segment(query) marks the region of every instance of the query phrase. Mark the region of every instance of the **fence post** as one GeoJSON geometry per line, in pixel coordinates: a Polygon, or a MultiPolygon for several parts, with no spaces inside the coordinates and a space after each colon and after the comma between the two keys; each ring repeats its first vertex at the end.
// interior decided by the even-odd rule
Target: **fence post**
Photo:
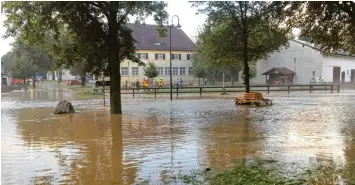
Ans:
{"type": "Polygon", "coordinates": [[[105,106],[105,86],[103,86],[103,91],[102,89],[103,93],[104,103],[104,108],[105,106]]]}
{"type": "Polygon", "coordinates": [[[202,96],[202,87],[200,87],[200,96],[202,96]]]}
{"type": "Polygon", "coordinates": [[[176,89],[177,96],[178,98],[178,86],[176,89]]]}
{"type": "Polygon", "coordinates": [[[337,91],[340,92],[340,85],[337,85],[337,91]]]}
{"type": "Polygon", "coordinates": [[[288,95],[290,92],[290,85],[288,85],[288,95]]]}
{"type": "Polygon", "coordinates": [[[270,86],[267,86],[267,94],[269,94],[269,90],[270,86]]]}
{"type": "Polygon", "coordinates": [[[135,91],[133,87],[132,91],[133,89],[133,97],[135,97],[135,91]]]}
{"type": "Polygon", "coordinates": [[[154,88],[154,89],[155,99],[156,97],[156,90],[158,89],[154,88]]]}
{"type": "Polygon", "coordinates": [[[331,85],[331,92],[333,92],[333,85],[331,85]]]}
{"type": "Polygon", "coordinates": [[[312,85],[310,85],[310,94],[312,91],[312,85]]]}

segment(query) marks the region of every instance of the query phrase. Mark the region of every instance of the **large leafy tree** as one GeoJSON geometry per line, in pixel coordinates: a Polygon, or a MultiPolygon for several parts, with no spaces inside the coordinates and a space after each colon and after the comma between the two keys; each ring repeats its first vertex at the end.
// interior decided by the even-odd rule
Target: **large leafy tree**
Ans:
{"type": "Polygon", "coordinates": [[[341,49],[345,50],[355,55],[355,1],[293,1],[281,2],[277,1],[272,3],[270,6],[272,15],[279,19],[281,23],[285,23],[290,27],[299,28],[301,31],[301,36],[310,38],[310,41],[320,46],[322,50],[328,53],[341,49]]]}
{"type": "Polygon", "coordinates": [[[10,69],[11,63],[13,53],[14,52],[10,51],[8,52],[4,55],[1,58],[1,62],[2,68],[6,71],[2,71],[2,72],[6,72],[10,69]]]}
{"type": "MultiPolygon", "coordinates": [[[[54,38],[58,39],[60,34],[59,26],[64,24],[75,33],[80,46],[87,46],[91,49],[95,49],[103,55],[102,62],[107,62],[111,81],[110,94],[110,98],[111,114],[122,114],[121,101],[120,84],[121,78],[119,73],[120,69],[120,63],[126,59],[135,62],[140,62],[135,53],[134,40],[131,33],[132,31],[126,26],[129,20],[128,16],[146,17],[154,14],[154,19],[160,26],[158,31],[163,35],[165,28],[161,25],[167,16],[165,9],[166,3],[162,2],[140,1],[101,1],[79,2],[53,2],[34,1],[30,2],[7,2],[3,3],[3,9],[6,16],[5,26],[7,29],[7,35],[11,35],[15,36],[19,33],[25,35],[26,40],[34,42],[42,42],[46,32],[49,30],[53,33],[54,38]]],[[[84,51],[81,47],[77,48],[84,51]]]]}
{"type": "Polygon", "coordinates": [[[203,55],[196,54],[192,60],[193,68],[194,72],[194,76],[198,78],[199,80],[198,85],[201,85],[201,79],[207,77],[207,72],[208,62],[207,60],[203,60],[205,59],[203,55]]]}
{"type": "Polygon", "coordinates": [[[22,42],[23,41],[19,39],[14,42],[13,47],[13,58],[11,62],[15,64],[11,66],[11,72],[14,76],[15,77],[20,77],[22,78],[32,76],[33,88],[35,88],[35,85],[36,73],[45,73],[51,68],[52,62],[51,58],[49,56],[46,51],[41,48],[36,47],[32,46],[29,46],[22,42]],[[27,69],[27,71],[23,71],[27,69]],[[31,67],[28,66],[31,65],[31,67]]]}
{"type": "Polygon", "coordinates": [[[288,42],[287,34],[289,30],[280,28],[277,21],[274,21],[269,15],[269,3],[265,2],[239,1],[235,2],[229,1],[212,1],[208,2],[194,2],[193,7],[199,7],[198,13],[203,13],[208,15],[208,24],[205,29],[209,36],[204,38],[206,43],[210,43],[208,49],[214,56],[214,58],[220,58],[214,61],[219,66],[224,67],[241,62],[243,68],[245,89],[246,93],[250,91],[250,86],[249,79],[250,75],[249,62],[257,60],[266,57],[269,53],[279,49],[283,46],[286,46],[288,42]]]}
{"type": "Polygon", "coordinates": [[[14,55],[12,58],[9,71],[11,72],[12,77],[25,80],[24,81],[25,84],[26,82],[26,78],[27,78],[31,77],[36,71],[36,68],[34,67],[33,60],[29,59],[29,57],[27,53],[22,53],[19,55],[14,55]]]}

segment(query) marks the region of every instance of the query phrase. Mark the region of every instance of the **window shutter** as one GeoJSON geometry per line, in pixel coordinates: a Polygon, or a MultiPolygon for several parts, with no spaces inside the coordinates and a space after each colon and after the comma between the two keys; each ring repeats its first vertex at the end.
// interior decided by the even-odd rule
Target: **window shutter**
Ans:
{"type": "Polygon", "coordinates": [[[157,61],[158,57],[158,54],[156,52],[155,54],[155,58],[157,61]]]}
{"type": "Polygon", "coordinates": [[[187,60],[190,60],[190,54],[187,54],[187,60]]]}
{"type": "Polygon", "coordinates": [[[163,54],[163,60],[165,60],[165,54],[163,54]]]}
{"type": "Polygon", "coordinates": [[[179,60],[181,60],[181,54],[179,54],[179,60]]]}

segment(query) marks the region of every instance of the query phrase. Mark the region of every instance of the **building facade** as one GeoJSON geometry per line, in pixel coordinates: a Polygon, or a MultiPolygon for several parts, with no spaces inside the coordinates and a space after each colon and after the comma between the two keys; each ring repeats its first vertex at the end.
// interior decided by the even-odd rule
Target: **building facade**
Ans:
{"type": "Polygon", "coordinates": [[[355,83],[355,56],[342,52],[333,53],[326,56],[326,55],[321,54],[321,50],[313,45],[304,41],[298,40],[289,40],[289,48],[284,48],[279,52],[272,53],[267,59],[257,61],[256,66],[256,77],[251,80],[252,84],[266,84],[270,85],[281,84],[298,84],[323,83],[355,83]]]}
{"type": "MultiPolygon", "coordinates": [[[[174,84],[178,79],[182,79],[184,84],[198,84],[198,79],[194,77],[192,62],[196,49],[196,45],[182,30],[175,27],[171,28],[171,46],[172,56],[170,56],[170,48],[169,29],[167,29],[166,37],[160,37],[157,29],[157,25],[128,24],[129,28],[133,30],[132,35],[136,42],[135,44],[137,56],[146,64],[149,62],[154,62],[158,69],[159,75],[156,80],[163,79],[167,85],[170,81],[170,57],[172,57],[172,74],[174,84]]],[[[137,79],[142,82],[142,80],[147,78],[144,74],[144,67],[127,60],[121,63],[121,67],[119,72],[121,75],[121,82],[122,86],[126,81],[130,84],[137,81],[137,79]]],[[[75,76],[70,75],[69,70],[63,70],[62,80],[74,80],[75,76]]],[[[47,76],[47,80],[52,80],[52,73],[48,71],[47,76]]],[[[57,74],[54,78],[57,79],[57,74]]]]}
{"type": "MultiPolygon", "coordinates": [[[[145,63],[152,62],[155,64],[159,72],[159,74],[156,80],[163,79],[167,85],[170,81],[170,57],[172,59],[172,79],[174,84],[178,80],[182,79],[184,84],[194,84],[198,83],[198,79],[194,76],[194,72],[192,64],[192,60],[194,56],[196,48],[195,44],[182,30],[175,27],[171,28],[171,47],[172,55],[170,56],[170,47],[169,30],[167,30],[166,37],[160,37],[156,25],[152,25],[130,24],[129,26],[133,31],[132,36],[137,41],[135,44],[137,54],[141,61],[145,63]]],[[[136,82],[137,80],[141,81],[147,78],[144,74],[144,67],[127,60],[121,63],[121,82],[123,85],[126,81],[130,84],[136,82]]]]}

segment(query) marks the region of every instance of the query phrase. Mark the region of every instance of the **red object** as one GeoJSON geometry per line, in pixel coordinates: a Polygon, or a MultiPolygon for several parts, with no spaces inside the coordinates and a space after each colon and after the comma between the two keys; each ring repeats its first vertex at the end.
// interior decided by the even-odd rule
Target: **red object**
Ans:
{"type": "Polygon", "coordinates": [[[70,80],[66,82],[68,83],[66,84],[71,85],[81,85],[81,82],[77,80],[70,80]]]}
{"type": "Polygon", "coordinates": [[[17,84],[22,82],[20,81],[22,80],[13,78],[11,83],[13,84],[11,85],[16,85],[17,84]]]}

